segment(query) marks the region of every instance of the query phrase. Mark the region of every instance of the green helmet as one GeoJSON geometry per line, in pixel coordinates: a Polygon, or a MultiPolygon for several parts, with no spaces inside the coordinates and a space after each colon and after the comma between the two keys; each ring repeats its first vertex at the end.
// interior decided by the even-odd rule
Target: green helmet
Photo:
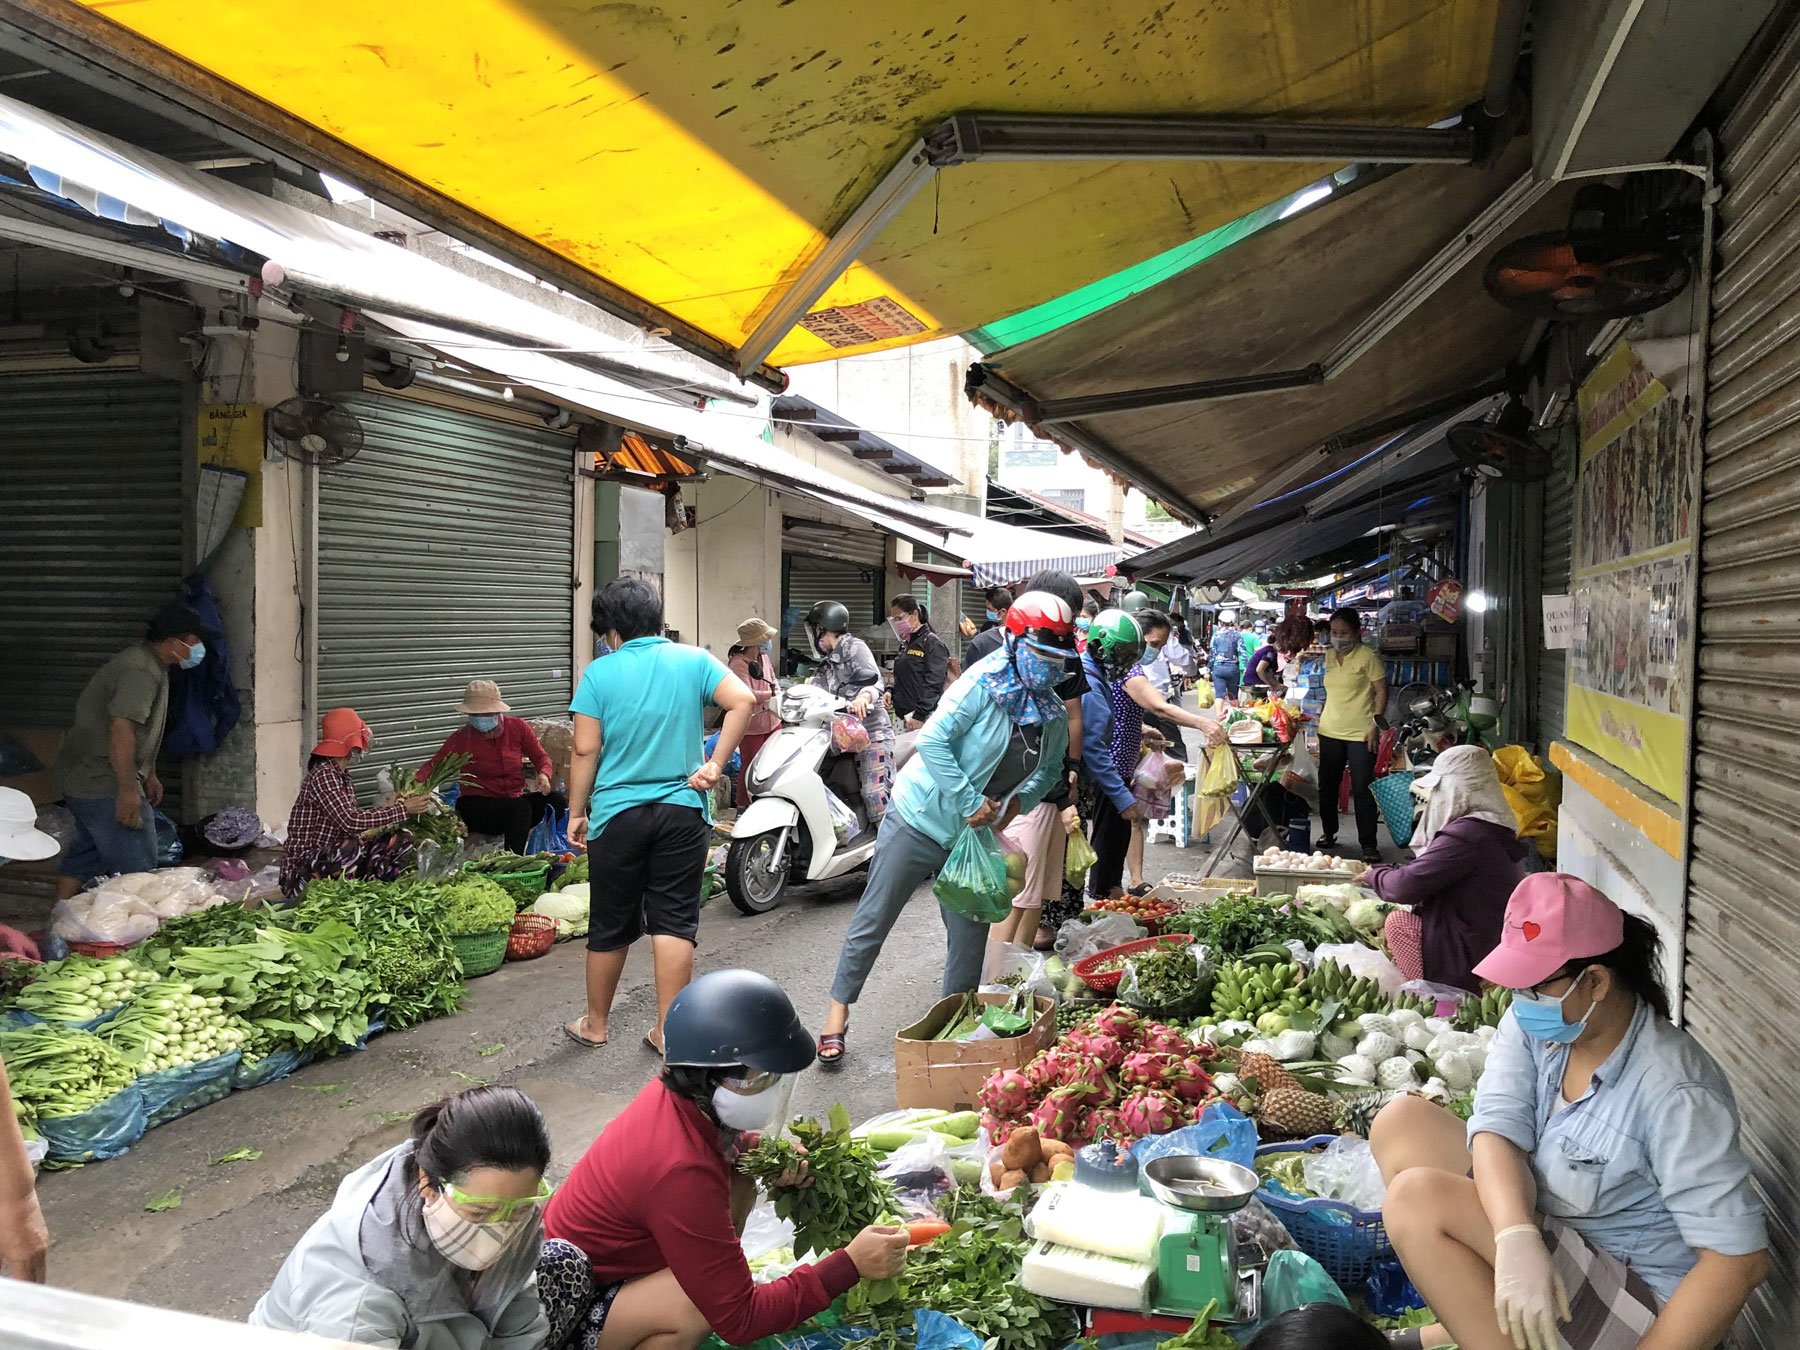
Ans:
{"type": "Polygon", "coordinates": [[[1130,614],[1118,609],[1108,609],[1092,620],[1087,636],[1087,647],[1108,679],[1118,680],[1141,658],[1144,646],[1142,633],[1138,623],[1130,614]]]}
{"type": "Polygon", "coordinates": [[[1126,593],[1121,600],[1120,607],[1125,613],[1134,613],[1140,610],[1150,607],[1151,601],[1149,595],[1139,590],[1134,589],[1126,593]]]}

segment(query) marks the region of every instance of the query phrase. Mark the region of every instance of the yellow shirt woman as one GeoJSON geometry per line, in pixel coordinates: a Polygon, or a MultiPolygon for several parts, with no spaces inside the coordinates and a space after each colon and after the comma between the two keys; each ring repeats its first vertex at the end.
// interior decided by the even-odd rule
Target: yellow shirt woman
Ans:
{"type": "Polygon", "coordinates": [[[1373,649],[1359,642],[1347,652],[1327,651],[1324,660],[1325,705],[1318,724],[1319,734],[1332,739],[1357,742],[1364,741],[1374,724],[1376,686],[1385,690],[1387,676],[1384,662],[1373,649]]]}

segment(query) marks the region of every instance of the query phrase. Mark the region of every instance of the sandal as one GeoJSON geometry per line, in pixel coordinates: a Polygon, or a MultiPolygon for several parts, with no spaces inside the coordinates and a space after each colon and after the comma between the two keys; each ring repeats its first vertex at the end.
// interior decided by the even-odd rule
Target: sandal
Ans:
{"type": "Polygon", "coordinates": [[[585,1015],[574,1024],[565,1024],[562,1028],[563,1034],[573,1042],[585,1049],[594,1050],[602,1047],[607,1044],[606,1038],[595,1040],[589,1038],[576,1031],[575,1026],[585,1026],[586,1017],[585,1015]]]}
{"type": "Polygon", "coordinates": [[[833,1069],[842,1065],[846,1054],[846,1029],[837,1033],[822,1033],[818,1038],[817,1059],[822,1069],[833,1069]]]}
{"type": "Polygon", "coordinates": [[[1150,883],[1144,882],[1130,888],[1126,893],[1131,896],[1141,898],[1147,896],[1153,888],[1150,883]]]}

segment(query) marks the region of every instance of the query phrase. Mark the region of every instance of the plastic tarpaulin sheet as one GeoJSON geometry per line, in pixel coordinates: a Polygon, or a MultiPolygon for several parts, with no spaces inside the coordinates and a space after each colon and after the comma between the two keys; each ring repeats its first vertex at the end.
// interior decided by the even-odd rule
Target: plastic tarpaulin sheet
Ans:
{"type": "MultiPolygon", "coordinates": [[[[1426,126],[1470,103],[1484,87],[1497,0],[1341,0],[1176,0],[922,0],[904,7],[798,0],[789,7],[741,7],[733,0],[573,7],[544,0],[444,0],[424,24],[406,8],[298,0],[210,6],[203,24],[184,0],[84,0],[90,10],[176,55],[170,74],[199,90],[207,73],[274,106],[265,119],[292,120],[395,172],[396,192],[454,201],[735,348],[787,283],[919,134],[958,112],[1230,116],[1426,126]]],[[[1049,300],[1151,258],[1280,198],[1338,165],[1237,162],[991,164],[951,170],[900,212],[819,302],[835,321],[794,328],[771,357],[779,365],[956,334],[1049,300]]]]}

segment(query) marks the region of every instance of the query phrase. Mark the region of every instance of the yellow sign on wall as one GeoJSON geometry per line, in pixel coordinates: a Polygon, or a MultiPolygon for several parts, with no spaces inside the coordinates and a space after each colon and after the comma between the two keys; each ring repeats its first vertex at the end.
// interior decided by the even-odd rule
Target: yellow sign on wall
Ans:
{"type": "Polygon", "coordinates": [[[1646,367],[1628,343],[1619,343],[1586,381],[1578,394],[1582,436],[1573,576],[1574,630],[1570,651],[1566,735],[1665,797],[1682,801],[1692,694],[1694,583],[1694,524],[1698,460],[1697,433],[1685,408],[1646,367]]]}
{"type": "Polygon", "coordinates": [[[203,465],[213,465],[242,472],[248,477],[245,490],[232,523],[235,528],[259,528],[262,523],[262,470],[264,446],[264,407],[253,404],[202,404],[197,411],[197,462],[203,465]]]}

